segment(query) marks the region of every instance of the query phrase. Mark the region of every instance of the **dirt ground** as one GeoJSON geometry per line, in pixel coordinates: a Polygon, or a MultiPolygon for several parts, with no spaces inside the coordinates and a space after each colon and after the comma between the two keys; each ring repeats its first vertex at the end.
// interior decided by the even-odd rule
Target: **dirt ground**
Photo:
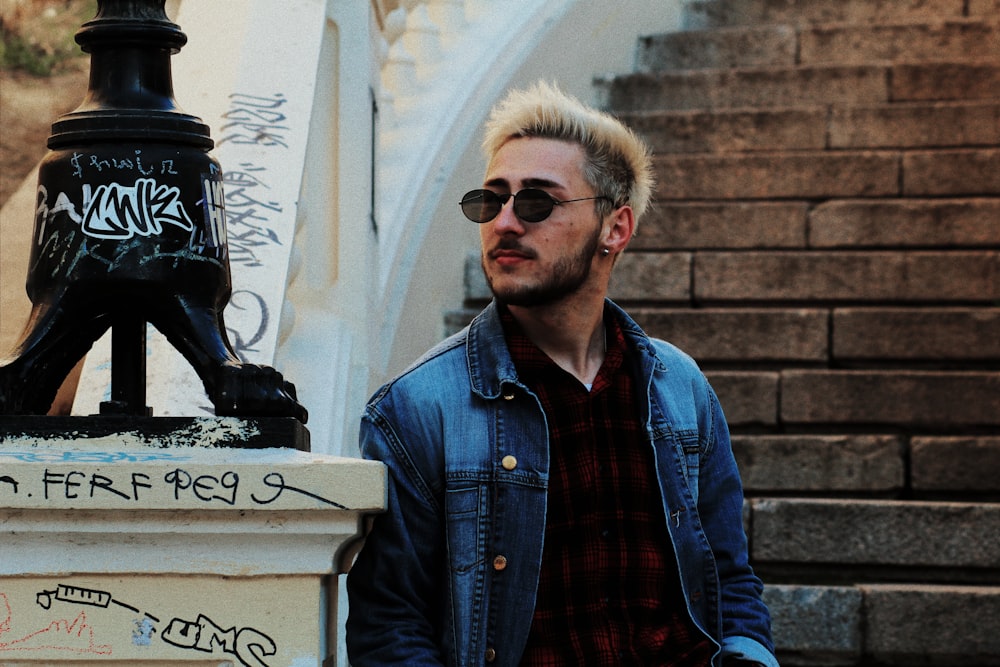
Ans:
{"type": "Polygon", "coordinates": [[[21,68],[14,68],[5,62],[0,68],[0,207],[20,187],[21,183],[47,151],[46,142],[52,124],[61,115],[76,108],[82,102],[87,89],[89,58],[73,41],[73,36],[83,23],[93,17],[95,3],[90,0],[0,0],[0,26],[3,30],[4,48],[8,55],[14,50],[15,43],[27,45],[36,52],[39,60],[50,57],[58,61],[48,75],[33,75],[21,68]]]}
{"type": "Polygon", "coordinates": [[[18,71],[0,71],[0,207],[13,194],[47,151],[46,143],[52,124],[61,115],[76,108],[83,99],[87,86],[87,58],[67,71],[47,77],[37,77],[18,71]]]}

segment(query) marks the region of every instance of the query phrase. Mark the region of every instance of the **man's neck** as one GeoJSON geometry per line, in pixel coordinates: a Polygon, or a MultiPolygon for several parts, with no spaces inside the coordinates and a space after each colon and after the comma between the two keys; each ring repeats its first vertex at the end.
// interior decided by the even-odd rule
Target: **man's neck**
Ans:
{"type": "Polygon", "coordinates": [[[510,311],[528,338],[544,352],[559,366],[587,385],[592,384],[605,358],[606,346],[602,299],[599,308],[582,308],[565,304],[541,307],[508,306],[510,311]]]}

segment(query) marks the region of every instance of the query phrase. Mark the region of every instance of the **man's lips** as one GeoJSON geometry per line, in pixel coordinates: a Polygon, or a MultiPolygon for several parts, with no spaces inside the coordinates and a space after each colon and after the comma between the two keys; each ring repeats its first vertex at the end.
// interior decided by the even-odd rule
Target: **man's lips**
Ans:
{"type": "Polygon", "coordinates": [[[501,243],[487,254],[490,259],[498,262],[531,259],[535,258],[535,253],[518,245],[506,244],[501,243]]]}
{"type": "Polygon", "coordinates": [[[511,266],[533,258],[533,253],[518,249],[513,249],[497,248],[488,253],[488,257],[498,266],[511,266]]]}

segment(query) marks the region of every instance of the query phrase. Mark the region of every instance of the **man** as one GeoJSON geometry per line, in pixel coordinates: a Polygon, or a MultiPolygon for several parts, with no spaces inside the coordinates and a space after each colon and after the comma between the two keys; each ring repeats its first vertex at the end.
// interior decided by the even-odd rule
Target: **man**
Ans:
{"type": "Polygon", "coordinates": [[[484,186],[463,197],[461,211],[480,226],[483,269],[495,299],[465,330],[441,343],[373,396],[362,419],[362,454],[385,462],[389,470],[388,512],[378,517],[349,577],[348,653],[353,666],[384,665],[761,665],[776,667],[762,585],[749,566],[741,517],[742,491],[719,401],[692,360],[665,342],[648,338],[606,295],[615,259],[626,249],[653,190],[647,147],[621,123],[542,83],[522,92],[512,92],[491,114],[484,143],[488,164],[484,186]]]}

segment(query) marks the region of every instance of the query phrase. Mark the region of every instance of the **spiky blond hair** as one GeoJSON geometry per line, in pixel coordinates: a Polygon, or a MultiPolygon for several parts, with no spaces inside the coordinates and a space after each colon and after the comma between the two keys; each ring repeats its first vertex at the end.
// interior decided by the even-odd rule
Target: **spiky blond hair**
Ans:
{"type": "Polygon", "coordinates": [[[586,159],[582,174],[597,194],[614,199],[614,204],[598,200],[604,206],[598,210],[606,214],[616,207],[626,204],[631,205],[637,221],[647,209],[653,189],[653,179],[649,147],[633,131],[611,115],[587,106],[574,97],[562,92],[556,85],[540,82],[522,90],[512,90],[493,109],[487,121],[482,147],[488,161],[510,139],[521,137],[539,137],[573,142],[583,147],[586,159]]]}

